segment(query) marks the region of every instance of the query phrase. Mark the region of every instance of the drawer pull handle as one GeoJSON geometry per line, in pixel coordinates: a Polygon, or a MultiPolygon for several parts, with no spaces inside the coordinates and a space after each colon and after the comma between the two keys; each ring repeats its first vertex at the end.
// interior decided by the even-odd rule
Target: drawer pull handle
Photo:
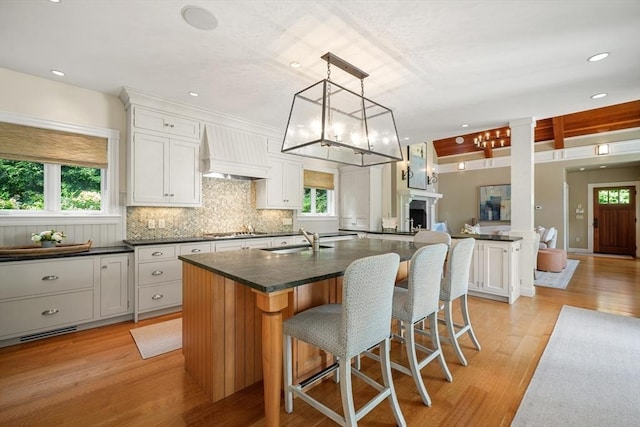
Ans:
{"type": "Polygon", "coordinates": [[[152,300],[159,300],[163,298],[163,294],[156,294],[152,296],[152,300]]]}
{"type": "Polygon", "coordinates": [[[50,309],[42,312],[41,314],[45,316],[53,315],[59,312],[59,310],[57,309],[50,309]]]}
{"type": "Polygon", "coordinates": [[[156,251],[157,252],[153,252],[152,255],[153,256],[162,256],[163,254],[162,252],[156,251]]]}
{"type": "Polygon", "coordinates": [[[163,271],[159,270],[156,270],[152,272],[152,275],[155,276],[159,276],[163,274],[163,271]]]}
{"type": "Polygon", "coordinates": [[[201,249],[199,249],[195,248],[197,249],[192,249],[191,252],[194,253],[200,253],[201,251],[201,249]]]}
{"type": "Polygon", "coordinates": [[[47,275],[49,276],[45,276],[41,279],[44,281],[51,281],[59,279],[59,277],[54,275],[47,275]]]}

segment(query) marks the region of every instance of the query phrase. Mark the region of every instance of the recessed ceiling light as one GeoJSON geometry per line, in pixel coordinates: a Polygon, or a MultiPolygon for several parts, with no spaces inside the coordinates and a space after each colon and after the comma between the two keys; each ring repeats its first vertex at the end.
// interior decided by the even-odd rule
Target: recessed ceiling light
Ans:
{"type": "Polygon", "coordinates": [[[188,94],[193,97],[198,97],[199,95],[200,94],[194,91],[189,91],[188,94]]]}
{"type": "Polygon", "coordinates": [[[63,76],[66,74],[63,72],[55,69],[51,69],[50,72],[55,75],[58,76],[63,76]]]}
{"type": "Polygon", "coordinates": [[[218,23],[217,20],[213,14],[207,10],[203,8],[195,6],[186,6],[182,9],[181,14],[184,20],[190,25],[195,28],[202,30],[211,30],[217,27],[218,23]]]}
{"type": "Polygon", "coordinates": [[[608,166],[604,165],[601,165],[600,168],[605,168],[608,166]]]}
{"type": "Polygon", "coordinates": [[[458,144],[462,144],[464,142],[464,138],[460,136],[459,136],[455,138],[455,143],[458,144]]]}
{"type": "Polygon", "coordinates": [[[406,141],[410,139],[410,137],[404,137],[404,138],[402,139],[406,141]]]}
{"type": "Polygon", "coordinates": [[[592,99],[599,99],[607,96],[607,93],[598,93],[591,96],[592,99]]]}
{"type": "Polygon", "coordinates": [[[584,167],[580,167],[579,169],[580,171],[584,171],[586,169],[584,167]]]}
{"type": "Polygon", "coordinates": [[[462,128],[466,128],[469,127],[469,124],[465,124],[467,123],[461,125],[462,128]]]}
{"type": "Polygon", "coordinates": [[[49,0],[50,2],[55,3],[60,3],[61,0],[49,0]]]}
{"type": "Polygon", "coordinates": [[[603,53],[599,53],[592,56],[587,59],[588,62],[595,62],[600,61],[608,57],[610,53],[606,52],[601,52],[603,53]]]}
{"type": "Polygon", "coordinates": [[[297,61],[293,61],[289,63],[290,67],[295,68],[300,68],[301,64],[297,61]]]}

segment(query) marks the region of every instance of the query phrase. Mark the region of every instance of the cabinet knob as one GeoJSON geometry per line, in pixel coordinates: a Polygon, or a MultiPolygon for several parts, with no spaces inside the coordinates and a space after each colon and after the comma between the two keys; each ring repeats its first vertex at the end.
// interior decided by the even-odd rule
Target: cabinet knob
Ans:
{"type": "Polygon", "coordinates": [[[54,275],[47,275],[42,278],[43,281],[51,281],[59,279],[59,277],[54,275]]]}
{"type": "Polygon", "coordinates": [[[162,256],[163,254],[162,252],[156,251],[157,252],[153,252],[152,255],[153,256],[162,256]]]}
{"type": "Polygon", "coordinates": [[[194,253],[200,253],[201,251],[201,249],[195,248],[196,249],[192,249],[191,252],[194,253]]]}
{"type": "Polygon", "coordinates": [[[150,298],[153,300],[159,300],[163,298],[163,294],[155,294],[150,298]]]}
{"type": "Polygon", "coordinates": [[[169,195],[170,197],[174,197],[176,195],[174,193],[170,193],[169,195]]]}
{"type": "Polygon", "coordinates": [[[53,315],[59,312],[59,310],[57,309],[50,309],[42,312],[41,314],[45,316],[53,315]]]}
{"type": "Polygon", "coordinates": [[[106,269],[109,267],[107,265],[103,265],[102,268],[102,269],[106,269]]]}
{"type": "Polygon", "coordinates": [[[156,270],[152,272],[152,275],[155,276],[159,276],[163,274],[163,271],[159,270],[156,270]]]}

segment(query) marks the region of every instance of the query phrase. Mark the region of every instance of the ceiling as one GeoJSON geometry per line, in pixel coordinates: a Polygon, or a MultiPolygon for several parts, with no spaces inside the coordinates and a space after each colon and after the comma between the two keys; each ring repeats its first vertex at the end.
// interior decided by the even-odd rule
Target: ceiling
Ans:
{"type": "MultiPolygon", "coordinates": [[[[365,80],[365,96],[393,110],[402,145],[502,126],[510,120],[525,117],[546,118],[640,99],[640,2],[631,0],[566,1],[358,1],[128,0],[62,0],[58,3],[42,0],[0,0],[0,67],[115,95],[126,85],[158,96],[262,124],[284,132],[294,93],[326,77],[326,64],[319,56],[330,51],[370,74],[365,80]],[[217,27],[210,31],[195,29],[182,20],[181,11],[187,5],[197,5],[210,11],[217,19],[217,27]],[[587,57],[603,51],[611,54],[605,61],[587,63],[587,57]],[[51,68],[65,71],[63,78],[52,75],[51,68]],[[607,97],[595,100],[590,95],[606,91],[607,97]],[[290,62],[298,61],[302,66],[292,69],[290,62]],[[199,97],[188,96],[189,91],[199,92],[199,97]]],[[[331,79],[359,93],[360,83],[352,76],[333,67],[331,79]]]]}

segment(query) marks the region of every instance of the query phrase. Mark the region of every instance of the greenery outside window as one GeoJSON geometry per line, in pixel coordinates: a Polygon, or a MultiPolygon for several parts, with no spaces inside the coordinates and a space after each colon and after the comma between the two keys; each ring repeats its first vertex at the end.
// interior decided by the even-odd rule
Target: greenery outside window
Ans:
{"type": "Polygon", "coordinates": [[[630,189],[606,189],[604,190],[598,190],[598,204],[630,204],[630,189]]]}
{"type": "Polygon", "coordinates": [[[327,216],[334,215],[334,176],[332,173],[304,169],[304,187],[302,215],[323,216],[327,216]]]}

